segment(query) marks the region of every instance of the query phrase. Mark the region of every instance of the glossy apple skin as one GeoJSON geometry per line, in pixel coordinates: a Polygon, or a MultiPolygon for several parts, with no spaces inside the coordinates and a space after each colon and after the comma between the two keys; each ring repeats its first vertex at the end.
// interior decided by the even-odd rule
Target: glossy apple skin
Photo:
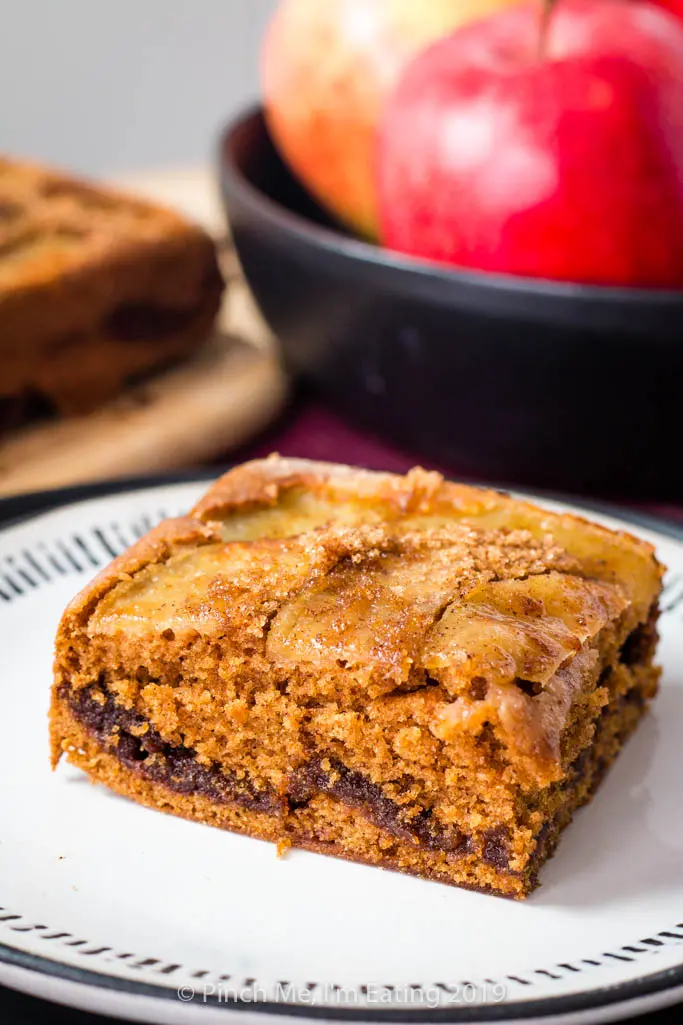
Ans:
{"type": "Polygon", "coordinates": [[[460,30],[415,58],[392,95],[381,126],[378,173],[383,242],[392,249],[460,266],[518,275],[609,285],[683,289],[683,24],[652,4],[614,0],[560,0],[550,23],[544,54],[539,56],[538,5],[515,7],[460,30]]]}
{"type": "Polygon", "coordinates": [[[369,238],[377,237],[377,203],[374,179],[374,162],[378,122],[387,98],[407,63],[423,48],[472,19],[510,5],[515,0],[282,0],[269,26],[261,56],[261,75],[266,116],[270,133],[290,167],[318,201],[339,220],[369,238]]]}
{"type": "Polygon", "coordinates": [[[668,10],[680,18],[683,18],[683,0],[654,0],[658,5],[668,10]]]}

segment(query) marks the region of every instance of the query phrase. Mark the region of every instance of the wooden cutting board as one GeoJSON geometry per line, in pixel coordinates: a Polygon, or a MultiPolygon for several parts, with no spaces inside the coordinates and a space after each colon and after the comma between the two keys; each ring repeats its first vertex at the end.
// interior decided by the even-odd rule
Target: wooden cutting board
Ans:
{"type": "Polygon", "coordinates": [[[84,417],[40,423],[7,435],[0,441],[0,496],[96,480],[185,467],[228,453],[267,425],[283,407],[288,383],[279,363],[276,343],[256,308],[229,240],[225,241],[226,229],[211,173],[207,170],[125,176],[114,184],[180,210],[201,223],[218,238],[223,238],[223,266],[228,285],[216,332],[192,358],[133,387],[108,404],[84,417]]]}

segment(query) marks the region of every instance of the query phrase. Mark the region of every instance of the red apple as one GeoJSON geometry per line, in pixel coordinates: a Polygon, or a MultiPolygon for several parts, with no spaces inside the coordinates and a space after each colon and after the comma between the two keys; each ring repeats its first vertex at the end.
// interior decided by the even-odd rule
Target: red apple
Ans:
{"type": "Polygon", "coordinates": [[[460,266],[514,274],[600,284],[683,288],[683,24],[653,4],[618,0],[558,0],[549,20],[547,37],[541,41],[539,4],[528,4],[510,9],[463,28],[419,55],[406,71],[389,102],[381,128],[378,169],[382,237],[387,247],[460,266]]]}
{"type": "Polygon", "coordinates": [[[369,237],[377,237],[377,215],[373,168],[378,120],[387,97],[405,66],[422,48],[470,20],[509,5],[515,0],[283,0],[271,22],[262,53],[262,77],[266,116],[271,133],[282,155],[319,202],[339,219],[369,237]]]}

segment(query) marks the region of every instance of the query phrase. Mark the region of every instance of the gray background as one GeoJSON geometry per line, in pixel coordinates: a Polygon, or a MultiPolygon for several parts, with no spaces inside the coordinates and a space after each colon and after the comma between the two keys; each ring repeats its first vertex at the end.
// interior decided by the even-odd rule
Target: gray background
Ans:
{"type": "Polygon", "coordinates": [[[277,0],[0,0],[0,152],[58,163],[83,172],[96,173],[166,166],[187,166],[210,161],[218,129],[230,114],[258,95],[258,59],[261,36],[277,0]]]}

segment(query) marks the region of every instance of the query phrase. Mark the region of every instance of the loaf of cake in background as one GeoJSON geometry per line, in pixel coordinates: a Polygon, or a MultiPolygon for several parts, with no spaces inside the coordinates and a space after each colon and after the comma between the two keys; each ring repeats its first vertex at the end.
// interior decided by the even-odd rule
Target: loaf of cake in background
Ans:
{"type": "Polygon", "coordinates": [[[224,289],[213,241],[203,230],[166,209],[64,175],[11,159],[0,158],[0,431],[22,424],[38,413],[79,414],[88,412],[112,397],[133,380],[192,351],[210,333],[224,289]]]}

